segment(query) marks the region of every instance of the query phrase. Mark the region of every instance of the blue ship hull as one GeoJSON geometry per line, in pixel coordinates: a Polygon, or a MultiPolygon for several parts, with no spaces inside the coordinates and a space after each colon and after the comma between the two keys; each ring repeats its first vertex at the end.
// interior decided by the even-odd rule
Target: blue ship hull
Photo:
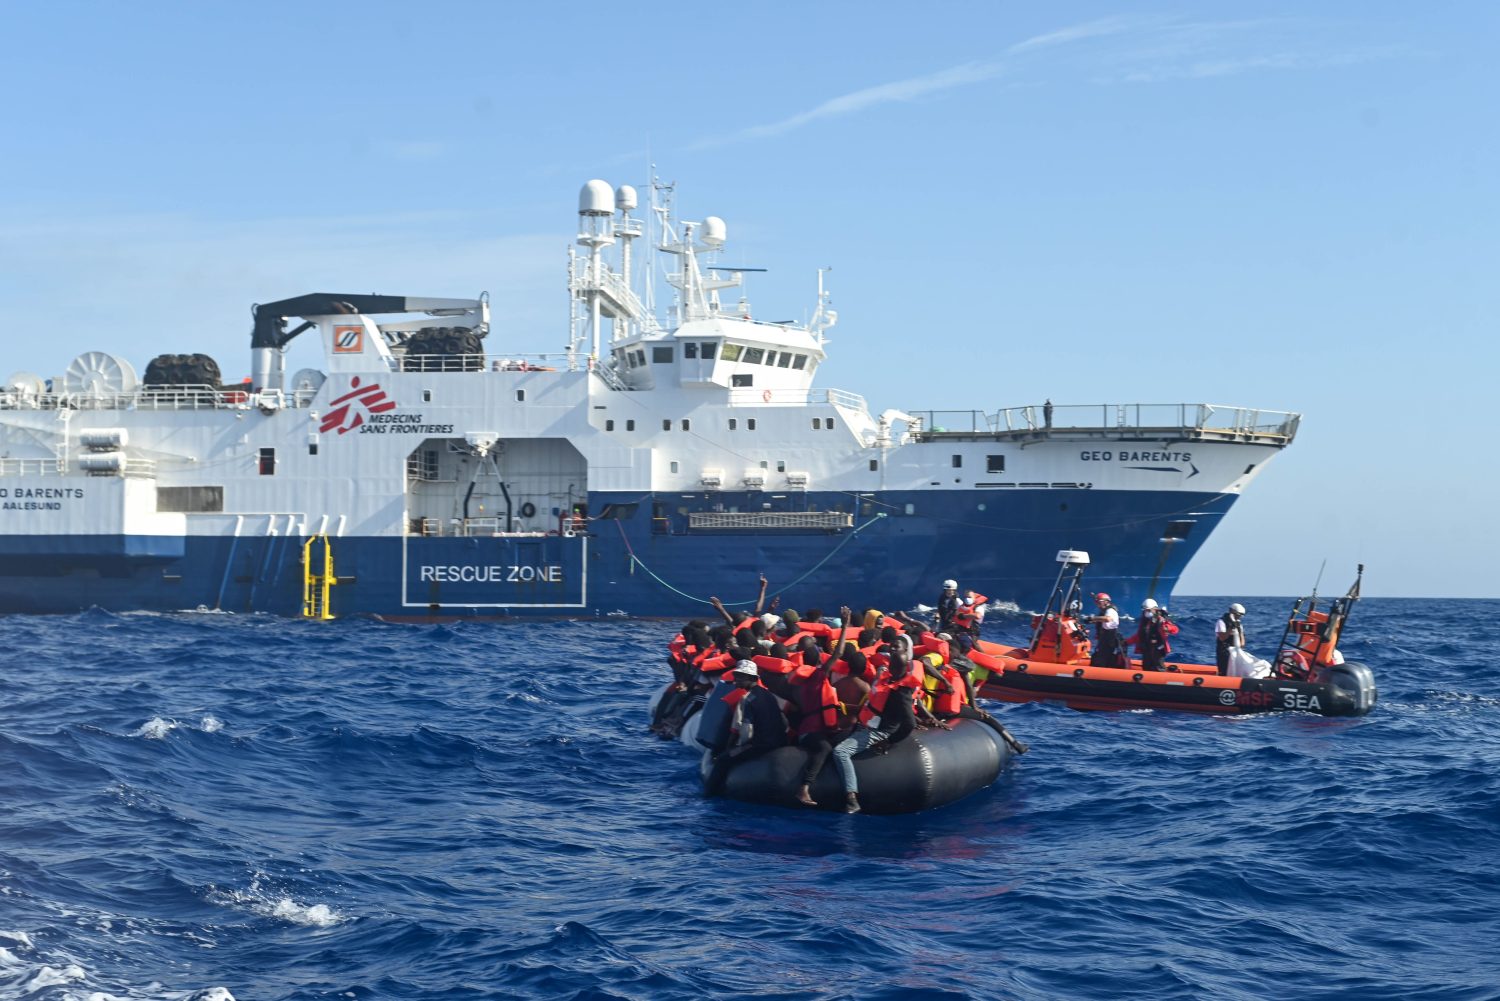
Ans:
{"type": "MultiPolygon", "coordinates": [[[[808,493],[804,502],[808,510],[845,510],[854,521],[846,530],[702,531],[689,528],[686,511],[740,503],[748,510],[759,495],[590,495],[591,514],[613,510],[619,517],[595,517],[582,534],[515,537],[343,537],[331,539],[336,584],[329,595],[332,614],[417,618],[610,615],[686,617],[705,614],[709,596],[720,596],[730,608],[750,605],[762,572],[784,607],[855,605],[902,609],[933,600],[947,576],[992,598],[1032,608],[1042,605],[1053,583],[1056,551],[1069,547],[1091,553],[1090,587],[1111,592],[1119,603],[1168,597],[1179,576],[1238,495],[1077,489],[1057,490],[886,492],[863,498],[853,511],[848,494],[808,493]]],[[[0,544],[0,612],[64,613],[96,606],[115,611],[215,610],[300,615],[303,599],[302,541],[296,537],[9,536],[0,544]]]]}

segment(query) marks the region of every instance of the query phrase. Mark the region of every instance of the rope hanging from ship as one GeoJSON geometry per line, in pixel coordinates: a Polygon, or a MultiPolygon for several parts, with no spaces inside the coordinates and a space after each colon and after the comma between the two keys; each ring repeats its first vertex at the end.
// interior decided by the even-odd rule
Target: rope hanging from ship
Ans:
{"type": "MultiPolygon", "coordinates": [[[[883,511],[850,531],[828,554],[802,574],[768,595],[774,597],[790,589],[813,574],[836,555],[842,548],[864,529],[887,516],[883,511]]],[[[635,554],[620,522],[616,520],[616,525],[633,566],[638,566],[648,575],[665,588],[680,596],[703,604],[709,601],[707,597],[691,595],[677,588],[658,575],[635,554]]],[[[727,607],[752,606],[756,601],[722,602],[727,607]]]]}

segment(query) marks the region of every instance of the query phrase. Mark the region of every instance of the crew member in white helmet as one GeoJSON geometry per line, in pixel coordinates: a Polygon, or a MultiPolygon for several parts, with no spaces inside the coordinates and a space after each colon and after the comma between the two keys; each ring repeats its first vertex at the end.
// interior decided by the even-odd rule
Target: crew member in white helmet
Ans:
{"type": "Polygon", "coordinates": [[[956,580],[952,579],[943,580],[941,593],[937,603],[937,609],[939,620],[937,632],[953,632],[953,619],[962,602],[958,595],[958,585],[956,580]]]}
{"type": "Polygon", "coordinates": [[[1166,669],[1166,659],[1171,653],[1170,636],[1179,633],[1179,627],[1171,621],[1166,609],[1160,607],[1154,599],[1147,598],[1143,601],[1141,614],[1135,634],[1122,640],[1124,644],[1136,646],[1143,671],[1158,671],[1166,669]]]}
{"type": "Polygon", "coordinates": [[[1217,668],[1220,675],[1226,674],[1232,649],[1245,647],[1245,636],[1242,621],[1246,611],[1242,604],[1235,602],[1230,605],[1227,610],[1215,623],[1217,668]]]}

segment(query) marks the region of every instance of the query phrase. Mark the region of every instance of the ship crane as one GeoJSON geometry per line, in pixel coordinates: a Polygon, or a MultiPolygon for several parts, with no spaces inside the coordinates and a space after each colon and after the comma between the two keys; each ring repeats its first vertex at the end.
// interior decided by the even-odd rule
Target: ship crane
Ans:
{"type": "Polygon", "coordinates": [[[252,385],[255,390],[284,389],[284,350],[293,339],[316,325],[310,318],[333,315],[423,313],[432,316],[453,316],[478,314],[480,337],[489,330],[489,306],[487,294],[475,300],[366,294],[309,293],[305,295],[252,306],[252,385]],[[301,317],[306,321],[290,331],[286,330],[286,320],[291,317],[301,317]]]}

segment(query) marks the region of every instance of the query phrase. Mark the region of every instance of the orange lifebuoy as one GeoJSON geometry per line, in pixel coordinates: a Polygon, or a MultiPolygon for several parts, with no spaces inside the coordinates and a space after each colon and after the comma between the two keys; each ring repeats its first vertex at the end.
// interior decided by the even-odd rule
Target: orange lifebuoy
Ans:
{"type": "Polygon", "coordinates": [[[764,402],[770,402],[772,398],[772,392],[768,389],[763,392],[762,397],[764,402]]]}

